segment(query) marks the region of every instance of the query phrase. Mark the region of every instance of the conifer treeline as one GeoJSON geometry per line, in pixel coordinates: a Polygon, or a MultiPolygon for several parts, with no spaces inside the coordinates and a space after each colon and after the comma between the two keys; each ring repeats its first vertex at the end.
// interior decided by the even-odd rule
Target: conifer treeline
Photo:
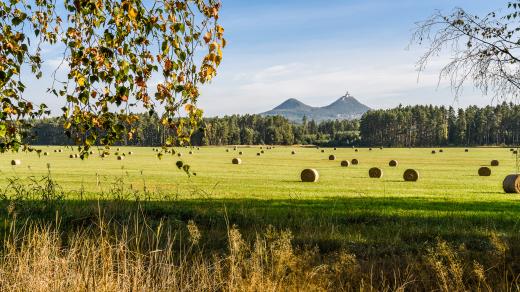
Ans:
{"type": "Polygon", "coordinates": [[[504,103],[496,106],[488,106],[481,108],[474,106],[456,110],[451,107],[415,106],[399,107],[387,110],[375,110],[367,113],[360,119],[360,136],[364,145],[376,145],[398,147],[409,147],[442,145],[463,146],[488,145],[518,145],[520,141],[520,105],[504,103]]]}
{"type": "MultiPolygon", "coordinates": [[[[267,144],[281,145],[304,144],[312,144],[326,146],[359,146],[412,147],[441,145],[462,146],[489,145],[518,145],[520,141],[520,105],[504,104],[480,108],[475,106],[456,110],[451,107],[417,106],[398,107],[393,109],[369,111],[358,120],[348,121],[324,121],[319,123],[305,119],[300,123],[293,123],[280,116],[237,115],[205,119],[200,128],[191,138],[192,145],[233,145],[246,144],[250,145],[267,144]]],[[[137,127],[137,132],[134,139],[123,142],[122,145],[147,146],[161,146],[166,136],[157,116],[142,115],[137,127]]],[[[37,137],[32,143],[38,145],[57,145],[72,144],[65,135],[59,119],[53,118],[36,121],[33,130],[37,137]]]]}

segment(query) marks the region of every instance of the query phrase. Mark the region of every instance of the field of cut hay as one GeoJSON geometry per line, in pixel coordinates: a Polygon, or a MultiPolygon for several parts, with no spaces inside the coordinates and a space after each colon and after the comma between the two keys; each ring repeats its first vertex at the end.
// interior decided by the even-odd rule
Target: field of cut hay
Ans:
{"type": "MultiPolygon", "coordinates": [[[[222,147],[176,148],[158,159],[158,152],[151,148],[113,147],[110,154],[102,158],[96,149],[86,161],[75,157],[73,149],[62,147],[41,147],[43,153],[8,153],[0,155],[0,230],[6,243],[0,273],[30,283],[47,281],[34,272],[21,274],[9,268],[19,256],[28,271],[39,264],[30,262],[33,250],[18,250],[16,246],[37,246],[50,253],[56,244],[64,244],[65,253],[56,251],[56,262],[66,265],[66,269],[87,265],[95,275],[97,267],[80,261],[107,260],[102,275],[111,275],[104,284],[126,289],[132,284],[118,278],[123,274],[130,279],[136,274],[149,275],[139,280],[143,288],[158,289],[155,284],[180,290],[185,282],[203,290],[288,287],[292,290],[335,290],[347,287],[355,289],[396,290],[403,286],[415,290],[437,289],[446,291],[483,289],[514,290],[519,288],[520,263],[520,194],[505,194],[501,183],[507,175],[516,173],[517,159],[508,148],[443,148],[443,152],[430,148],[400,149],[265,147],[222,147]],[[96,254],[108,256],[98,250],[84,251],[80,245],[82,241],[99,242],[116,258],[89,259],[96,254]],[[314,169],[318,174],[317,182],[301,182],[303,169],[314,169]],[[137,261],[119,263],[119,256],[127,253],[141,258],[137,261]],[[369,178],[369,168],[380,168],[384,174],[381,178],[369,178]],[[417,173],[417,181],[405,181],[404,171],[411,169],[417,173]],[[489,167],[491,176],[479,176],[480,167],[489,167]],[[128,275],[116,270],[119,265],[130,265],[128,275]],[[68,238],[62,243],[53,243],[61,237],[53,234],[54,230],[68,238]],[[181,249],[188,249],[189,258],[178,258],[181,249]],[[23,242],[43,236],[49,242],[23,242]],[[154,274],[159,265],[169,277],[154,274]],[[258,241],[268,250],[258,251],[258,241]],[[145,261],[152,265],[131,266],[145,261]],[[399,161],[397,166],[389,166],[391,160],[399,161]],[[172,280],[171,284],[160,282],[162,278],[172,280]],[[222,265],[220,272],[215,273],[215,265],[222,265]],[[234,165],[233,158],[240,158],[240,163],[234,165]],[[492,166],[492,160],[498,160],[498,166],[492,166]],[[12,233],[21,226],[26,229],[12,233]],[[185,173],[186,164],[191,175],[185,173]],[[181,271],[178,278],[173,271],[181,271]]],[[[77,274],[73,284],[64,282],[56,285],[91,285],[82,281],[86,275],[77,274]]],[[[0,280],[0,289],[17,283],[0,280]]],[[[67,275],[75,272],[52,266],[67,275]]],[[[40,275],[53,278],[46,272],[40,275]]]]}

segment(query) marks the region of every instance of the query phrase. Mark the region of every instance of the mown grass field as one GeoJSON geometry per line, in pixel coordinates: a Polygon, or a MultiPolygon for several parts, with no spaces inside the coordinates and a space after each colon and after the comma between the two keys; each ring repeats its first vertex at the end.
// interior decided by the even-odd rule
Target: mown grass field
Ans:
{"type": "MultiPolygon", "coordinates": [[[[38,157],[36,153],[3,154],[0,159],[2,184],[7,186],[8,178],[41,177],[47,173],[47,164],[50,164],[52,178],[64,189],[68,217],[85,218],[86,204],[96,206],[98,198],[107,203],[117,199],[117,209],[136,200],[147,201],[147,209],[154,218],[184,221],[193,219],[214,236],[208,245],[224,244],[226,239],[218,234],[225,234],[226,218],[252,237],[259,230],[269,225],[292,230],[295,234],[295,241],[304,244],[318,245],[322,250],[333,250],[346,246],[363,250],[377,253],[396,252],[419,249],[440,238],[471,245],[478,249],[484,248],[489,234],[494,231],[517,240],[520,234],[520,195],[504,194],[501,184],[504,176],[516,172],[516,159],[508,148],[472,148],[466,153],[463,148],[445,148],[443,153],[431,154],[431,148],[411,149],[361,149],[342,148],[334,149],[324,148],[276,147],[257,157],[260,147],[239,147],[236,151],[231,147],[203,147],[199,149],[175,148],[182,156],[167,154],[159,161],[152,148],[121,147],[120,153],[134,152],[121,161],[112,155],[102,160],[97,153],[84,161],[68,157],[74,150],[61,147],[64,152],[55,154],[56,147],[40,147],[50,155],[38,157]],[[321,175],[318,183],[301,183],[299,176],[302,168],[316,168],[321,175]],[[479,177],[477,171],[480,166],[489,165],[492,159],[498,159],[501,166],[493,167],[491,177],[479,177]],[[419,182],[403,182],[402,174],[407,167],[420,171],[419,182]],[[174,165],[179,159],[188,164],[197,175],[189,177],[174,165]],[[384,169],[383,179],[368,178],[368,169],[374,166],[384,169]],[[356,166],[340,167],[340,160],[355,158],[361,162],[356,166]],[[387,166],[390,159],[399,160],[399,166],[395,168],[387,166]],[[14,167],[10,166],[11,159],[20,159],[23,164],[14,167]],[[233,157],[241,157],[242,165],[230,164],[233,157]],[[328,159],[330,154],[337,156],[335,162],[328,159]]],[[[112,153],[118,150],[113,146],[112,153]]]]}

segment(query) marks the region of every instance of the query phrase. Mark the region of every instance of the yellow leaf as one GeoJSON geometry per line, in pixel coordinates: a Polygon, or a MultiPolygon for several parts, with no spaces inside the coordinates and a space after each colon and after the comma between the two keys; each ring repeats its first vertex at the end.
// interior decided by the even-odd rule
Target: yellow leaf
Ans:
{"type": "Polygon", "coordinates": [[[85,78],[83,77],[79,77],[77,80],[77,84],[82,87],[83,85],[84,87],[85,82],[85,78]]]}
{"type": "Polygon", "coordinates": [[[137,16],[137,14],[136,10],[132,7],[133,8],[130,8],[128,12],[128,17],[129,15],[130,19],[134,20],[137,16]]]}

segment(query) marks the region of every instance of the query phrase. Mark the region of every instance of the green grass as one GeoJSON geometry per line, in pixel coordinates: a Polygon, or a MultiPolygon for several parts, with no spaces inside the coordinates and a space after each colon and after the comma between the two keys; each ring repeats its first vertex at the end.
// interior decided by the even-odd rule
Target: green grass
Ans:
{"type": "MultiPolygon", "coordinates": [[[[504,194],[501,184],[505,176],[516,172],[516,161],[508,148],[471,148],[467,154],[463,148],[445,148],[443,153],[431,154],[431,149],[361,149],[357,152],[350,148],[326,149],[324,153],[314,148],[277,147],[258,157],[259,147],[243,148],[226,152],[224,147],[203,147],[190,156],[185,148],[175,149],[198,175],[189,177],[175,166],[178,157],[166,154],[162,160],[157,159],[151,148],[121,147],[121,151],[135,153],[120,162],[113,156],[103,159],[95,155],[84,161],[69,158],[70,149],[58,154],[52,151],[57,147],[40,147],[51,155],[39,157],[34,153],[3,154],[0,158],[1,171],[0,180],[5,186],[9,177],[41,177],[47,173],[47,162],[51,167],[51,174],[67,194],[63,210],[65,224],[73,225],[91,220],[97,212],[98,199],[103,199],[101,204],[118,220],[125,221],[137,197],[144,206],[144,212],[153,219],[160,219],[179,226],[193,218],[205,233],[208,248],[225,246],[226,219],[240,228],[246,237],[251,239],[268,225],[293,230],[296,244],[317,245],[322,251],[331,251],[346,247],[366,255],[396,254],[422,250],[440,238],[458,244],[463,244],[477,252],[488,248],[490,233],[497,233],[513,242],[520,242],[520,195],[504,194]],[[298,179],[302,168],[316,168],[320,174],[319,183],[303,183],[298,179]],[[499,159],[500,166],[492,167],[492,177],[479,177],[476,172],[481,165],[489,165],[492,159],[499,159]],[[407,167],[420,171],[420,180],[416,183],[403,181],[402,174],[407,167]],[[384,168],[383,179],[368,179],[368,169],[374,166],[384,168]],[[340,160],[358,158],[360,165],[340,168],[340,160]],[[243,151],[242,165],[231,165],[231,158],[239,156],[237,151],[243,151]],[[10,167],[10,159],[22,159],[22,166],[10,167]],[[400,161],[397,168],[388,167],[391,158],[400,161]],[[328,161],[329,154],[337,155],[335,161],[328,161]],[[297,155],[291,155],[291,150],[295,150],[297,155]]],[[[32,210],[26,215],[36,217],[42,215],[32,210]]],[[[512,249],[520,246],[513,244],[512,249]]]]}

